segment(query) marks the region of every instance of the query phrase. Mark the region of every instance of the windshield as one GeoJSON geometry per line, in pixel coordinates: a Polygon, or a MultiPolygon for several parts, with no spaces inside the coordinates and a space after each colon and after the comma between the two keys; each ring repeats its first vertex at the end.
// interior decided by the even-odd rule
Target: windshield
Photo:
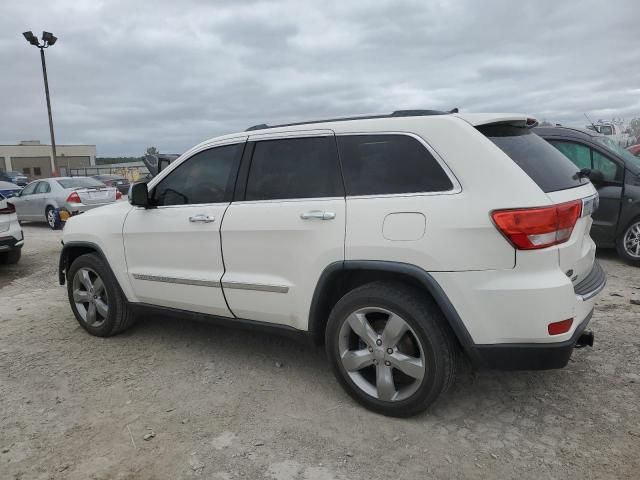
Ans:
{"type": "Polygon", "coordinates": [[[631,163],[640,169],[640,158],[635,156],[630,152],[622,147],[616,142],[607,137],[596,137],[595,141],[609,150],[615,153],[626,161],[631,163]]]}
{"type": "Polygon", "coordinates": [[[56,181],[65,189],[76,188],[102,188],[107,186],[98,180],[92,178],[86,177],[73,177],[75,178],[60,179],[56,181]]]}

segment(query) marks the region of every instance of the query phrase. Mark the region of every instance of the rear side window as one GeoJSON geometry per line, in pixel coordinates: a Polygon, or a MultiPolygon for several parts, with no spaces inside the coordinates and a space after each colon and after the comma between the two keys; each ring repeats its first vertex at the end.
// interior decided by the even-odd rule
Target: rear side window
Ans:
{"type": "Polygon", "coordinates": [[[333,137],[314,137],[258,141],[255,145],[246,187],[246,200],[260,200],[331,197],[344,196],[335,144],[333,137]]]}
{"type": "Polygon", "coordinates": [[[350,135],[337,137],[347,196],[434,192],[450,191],[454,187],[446,173],[426,148],[416,139],[407,135],[393,134],[381,134],[377,135],[350,135]]]}
{"type": "Polygon", "coordinates": [[[507,125],[493,124],[478,127],[478,130],[486,136],[506,154],[545,192],[552,192],[577,187],[589,181],[576,175],[578,171],[577,167],[555,148],[529,129],[507,125]]]}

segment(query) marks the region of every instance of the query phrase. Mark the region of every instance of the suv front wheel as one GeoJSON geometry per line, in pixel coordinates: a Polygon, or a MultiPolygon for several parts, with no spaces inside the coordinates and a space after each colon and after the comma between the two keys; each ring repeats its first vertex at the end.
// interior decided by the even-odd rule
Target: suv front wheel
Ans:
{"type": "Polygon", "coordinates": [[[68,297],[74,314],[80,325],[92,335],[106,337],[114,335],[128,328],[134,321],[134,315],[117,283],[116,279],[101,257],[94,253],[81,255],[73,261],[67,275],[67,285],[68,297]]]}
{"type": "Polygon", "coordinates": [[[338,301],[330,315],[326,332],[326,350],[336,377],[349,394],[360,403],[372,410],[390,416],[407,417],[424,410],[438,398],[454,382],[457,359],[457,345],[448,330],[444,327],[442,314],[434,302],[425,297],[424,292],[398,284],[381,282],[364,285],[351,291],[338,301]]]}

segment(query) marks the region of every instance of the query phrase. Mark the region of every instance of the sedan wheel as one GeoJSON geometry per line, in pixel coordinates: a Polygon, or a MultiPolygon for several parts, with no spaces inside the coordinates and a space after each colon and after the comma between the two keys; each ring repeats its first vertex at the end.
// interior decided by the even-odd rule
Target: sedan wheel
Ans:
{"type": "Polygon", "coordinates": [[[628,227],[623,239],[624,250],[629,256],[633,258],[640,259],[640,222],[636,222],[628,227]]]}
{"type": "Polygon", "coordinates": [[[52,208],[48,208],[46,214],[47,222],[50,227],[50,228],[55,229],[57,225],[56,224],[56,214],[54,209],[52,208]]]}
{"type": "Polygon", "coordinates": [[[109,303],[107,293],[103,281],[95,271],[87,267],[84,267],[77,270],[73,278],[72,290],[73,294],[73,300],[78,313],[84,322],[91,327],[98,328],[102,326],[106,320],[108,315],[109,303]]]}

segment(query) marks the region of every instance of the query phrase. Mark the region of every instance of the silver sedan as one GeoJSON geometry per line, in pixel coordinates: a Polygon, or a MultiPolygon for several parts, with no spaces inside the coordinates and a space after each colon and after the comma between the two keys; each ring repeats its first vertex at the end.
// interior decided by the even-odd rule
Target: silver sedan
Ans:
{"type": "Polygon", "coordinates": [[[15,206],[19,221],[46,221],[52,229],[58,228],[61,222],[59,212],[65,212],[69,215],[74,215],[97,207],[115,202],[121,195],[116,188],[106,186],[98,180],[88,177],[58,177],[54,178],[42,179],[30,183],[16,196],[11,199],[11,203],[15,206]]]}

